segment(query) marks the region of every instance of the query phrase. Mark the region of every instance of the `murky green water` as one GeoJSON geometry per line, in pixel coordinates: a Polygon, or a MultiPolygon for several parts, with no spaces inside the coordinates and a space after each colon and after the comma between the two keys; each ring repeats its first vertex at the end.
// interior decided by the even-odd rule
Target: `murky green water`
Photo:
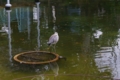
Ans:
{"type": "MultiPolygon", "coordinates": [[[[39,8],[40,12],[40,18],[38,22],[37,19],[37,14],[36,10],[33,10],[33,6],[29,7],[13,7],[11,13],[10,11],[11,17],[11,34],[4,33],[0,32],[0,80],[103,80],[120,79],[120,61],[119,56],[120,50],[119,46],[120,46],[119,40],[120,42],[120,37],[119,22],[120,18],[119,11],[119,6],[110,6],[111,12],[108,12],[106,7],[104,5],[102,10],[97,12],[91,12],[91,11],[87,13],[85,8],[81,7],[82,8],[74,7],[69,5],[66,9],[66,6],[64,11],[64,6],[66,3],[56,7],[55,8],[56,13],[53,17],[54,10],[52,14],[53,7],[52,9],[50,4],[48,8],[47,5],[41,3],[39,8]],[[52,47],[51,51],[67,58],[67,60],[61,59],[56,62],[42,65],[28,65],[16,63],[13,59],[14,55],[15,55],[22,52],[31,51],[49,51],[48,48],[47,42],[50,36],[50,35],[54,33],[54,31],[57,31],[60,39],[56,45],[55,50],[52,47]]],[[[2,7],[0,10],[0,23],[1,29],[4,24],[8,25],[7,13],[2,7]]],[[[88,8],[91,9],[92,7],[88,8]]]]}

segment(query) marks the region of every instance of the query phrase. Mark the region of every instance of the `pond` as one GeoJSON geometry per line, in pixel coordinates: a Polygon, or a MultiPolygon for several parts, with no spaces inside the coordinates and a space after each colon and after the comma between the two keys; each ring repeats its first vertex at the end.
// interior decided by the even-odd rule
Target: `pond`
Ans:
{"type": "MultiPolygon", "coordinates": [[[[119,27],[120,23],[119,24],[120,19],[119,8],[118,2],[117,6],[110,1],[109,0],[109,5],[104,6],[101,1],[101,5],[102,4],[100,8],[94,8],[96,10],[92,10],[93,6],[87,7],[82,5],[88,2],[82,2],[81,7],[74,5],[77,3],[71,4],[67,4],[67,1],[58,5],[54,4],[50,4],[50,5],[46,3],[34,4],[34,6],[18,7],[12,7],[11,10],[7,12],[4,8],[0,7],[0,27],[1,25],[0,35],[0,80],[111,80],[111,79],[115,80],[119,80],[120,78],[120,31],[119,27]],[[29,65],[16,62],[13,59],[14,56],[22,52],[27,52],[30,51],[46,51],[55,53],[66,58],[66,60],[60,58],[58,61],[51,63],[40,65],[29,65]],[[59,38],[58,43],[54,46],[49,47],[47,44],[49,38],[54,32],[58,32],[59,38]],[[108,6],[112,6],[109,9],[108,6]],[[10,25],[9,23],[10,20],[10,25]]],[[[88,4],[92,6],[92,3],[88,4]]],[[[82,0],[77,0],[80,1],[82,0]]],[[[74,2],[69,2],[72,3],[74,2]]],[[[96,4],[98,3],[93,3],[96,4]]]]}

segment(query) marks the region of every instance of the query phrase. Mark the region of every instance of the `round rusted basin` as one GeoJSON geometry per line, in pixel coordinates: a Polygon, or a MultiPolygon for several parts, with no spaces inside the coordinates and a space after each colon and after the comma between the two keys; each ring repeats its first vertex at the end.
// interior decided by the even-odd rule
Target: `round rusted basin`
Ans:
{"type": "Polygon", "coordinates": [[[18,54],[13,57],[14,60],[20,63],[29,64],[42,64],[54,62],[58,60],[59,59],[59,55],[54,53],[43,51],[31,51],[27,52],[23,52],[18,54]]]}

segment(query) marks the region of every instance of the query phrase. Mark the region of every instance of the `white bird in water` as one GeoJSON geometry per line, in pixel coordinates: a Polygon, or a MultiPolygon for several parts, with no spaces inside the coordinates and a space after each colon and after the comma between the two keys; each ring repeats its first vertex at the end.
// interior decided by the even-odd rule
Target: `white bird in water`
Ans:
{"type": "Polygon", "coordinates": [[[7,34],[8,32],[8,27],[4,26],[2,27],[2,31],[6,32],[7,34]]]}
{"type": "MultiPolygon", "coordinates": [[[[59,41],[59,36],[57,32],[56,32],[52,35],[50,36],[52,37],[50,37],[48,42],[46,43],[50,46],[54,45],[54,49],[56,53],[56,51],[55,46],[58,41],[59,41]]],[[[49,49],[49,48],[48,47],[48,49],[49,49]]],[[[51,52],[51,51],[50,50],[50,52],[51,52]]]]}
{"type": "MultiPolygon", "coordinates": [[[[50,37],[48,42],[47,43],[49,46],[54,45],[54,50],[55,48],[56,43],[59,41],[59,36],[57,32],[56,32],[52,35],[50,36],[52,37],[50,37]]],[[[66,57],[60,56],[58,57],[61,59],[65,59],[66,61],[66,57]]],[[[55,51],[56,53],[56,50],[55,51]]]]}
{"type": "Polygon", "coordinates": [[[59,36],[57,32],[56,32],[52,35],[50,36],[52,37],[50,37],[48,42],[46,43],[50,46],[54,44],[55,45],[59,40],[59,36]]]}

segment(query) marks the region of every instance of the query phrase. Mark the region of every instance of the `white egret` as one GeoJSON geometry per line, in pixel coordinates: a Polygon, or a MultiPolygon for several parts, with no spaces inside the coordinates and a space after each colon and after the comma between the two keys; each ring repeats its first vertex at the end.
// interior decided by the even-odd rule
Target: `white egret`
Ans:
{"type": "MultiPolygon", "coordinates": [[[[57,32],[56,32],[52,35],[50,36],[52,37],[50,37],[48,42],[46,43],[50,46],[54,45],[54,50],[55,48],[56,43],[59,41],[59,36],[57,32]]],[[[58,57],[61,59],[65,59],[66,61],[66,57],[60,56],[58,57]]],[[[55,51],[56,53],[56,50],[55,51]]]]}
{"type": "Polygon", "coordinates": [[[56,32],[52,35],[50,36],[52,37],[50,37],[48,42],[46,43],[50,46],[54,44],[55,45],[59,40],[59,36],[57,32],[56,32]]]}
{"type": "MultiPolygon", "coordinates": [[[[55,44],[56,46],[56,44],[59,40],[59,36],[57,32],[56,32],[52,35],[50,36],[52,37],[50,37],[48,42],[46,43],[50,46],[54,45],[54,49],[56,53],[55,44]]],[[[51,52],[51,51],[50,50],[50,52],[51,52]]]]}

